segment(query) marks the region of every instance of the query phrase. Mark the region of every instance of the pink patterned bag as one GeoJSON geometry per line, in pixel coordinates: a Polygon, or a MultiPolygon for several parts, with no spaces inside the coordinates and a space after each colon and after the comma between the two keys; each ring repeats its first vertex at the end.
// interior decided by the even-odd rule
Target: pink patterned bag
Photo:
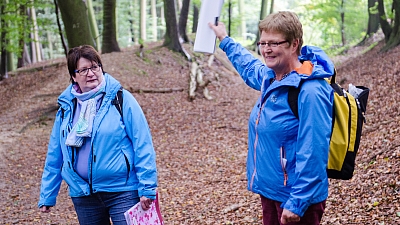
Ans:
{"type": "Polygon", "coordinates": [[[158,197],[158,193],[156,193],[156,198],[151,205],[150,209],[145,211],[142,208],[140,202],[125,212],[124,214],[128,225],[164,225],[164,224],[159,207],[158,197]]]}

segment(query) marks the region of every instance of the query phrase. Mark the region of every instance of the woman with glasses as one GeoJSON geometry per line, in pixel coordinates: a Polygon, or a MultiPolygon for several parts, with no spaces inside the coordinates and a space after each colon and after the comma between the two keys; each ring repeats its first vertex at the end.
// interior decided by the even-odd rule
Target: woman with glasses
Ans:
{"type": "Polygon", "coordinates": [[[42,177],[39,206],[41,212],[50,212],[50,208],[56,204],[56,199],[63,179],[68,184],[69,190],[80,224],[110,224],[110,218],[114,225],[127,224],[123,213],[140,201],[143,210],[149,209],[151,204],[156,197],[157,180],[156,157],[148,124],[142,110],[133,96],[127,90],[122,90],[122,112],[118,111],[115,101],[118,92],[121,88],[121,84],[110,75],[104,72],[100,56],[93,47],[85,45],[73,48],[67,54],[67,64],[71,83],[59,97],[58,102],[60,108],[57,113],[50,139],[42,177]]]}
{"type": "Polygon", "coordinates": [[[249,117],[247,172],[249,190],[260,195],[262,208],[264,225],[289,224],[304,224],[309,225],[320,224],[325,207],[325,202],[328,196],[328,178],[326,172],[331,131],[333,102],[333,92],[328,83],[324,79],[334,74],[334,65],[324,52],[318,48],[309,46],[302,47],[303,41],[303,35],[302,26],[296,14],[291,12],[280,12],[269,15],[259,23],[260,40],[258,46],[264,62],[257,59],[248,51],[228,36],[224,24],[219,22],[217,26],[210,24],[220,42],[220,46],[240,74],[246,84],[256,90],[260,91],[260,95],[249,117]],[[302,83],[298,97],[298,118],[293,114],[288,102],[288,92],[290,88],[296,88],[302,83]]]}

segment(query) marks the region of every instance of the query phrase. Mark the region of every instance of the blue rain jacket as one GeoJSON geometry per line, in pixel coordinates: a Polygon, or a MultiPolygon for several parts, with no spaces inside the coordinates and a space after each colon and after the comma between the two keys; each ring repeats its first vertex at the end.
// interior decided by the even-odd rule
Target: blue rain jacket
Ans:
{"type": "Polygon", "coordinates": [[[72,100],[75,98],[71,93],[72,84],[59,96],[58,101],[60,108],[57,113],[50,138],[47,156],[42,177],[39,206],[55,206],[62,179],[68,184],[70,197],[77,197],[86,196],[98,192],[118,192],[138,190],[139,196],[155,199],[157,183],[156,157],[148,124],[141,108],[133,96],[127,91],[123,89],[123,120],[115,105],[110,104],[122,85],[110,75],[105,73],[106,85],[103,100],[94,120],[91,142],[91,149],[89,167],[89,183],[83,180],[74,170],[76,152],[70,147],[65,145],[66,138],[72,128],[74,105],[72,100]]]}
{"type": "Polygon", "coordinates": [[[248,127],[248,150],[247,167],[248,189],[269,199],[282,202],[282,207],[302,217],[310,205],[324,201],[328,195],[328,180],[326,171],[332,125],[333,91],[329,84],[324,79],[334,74],[334,65],[323,51],[316,47],[306,46],[301,49],[300,61],[310,61],[313,65],[312,75],[298,74],[295,70],[283,80],[270,83],[270,79],[274,78],[275,72],[268,67],[239,44],[228,37],[221,41],[220,46],[248,86],[260,92],[260,97],[257,101],[250,115],[248,127]],[[298,99],[299,120],[295,117],[288,103],[288,88],[292,86],[298,87],[301,80],[305,80],[302,84],[298,99]],[[287,175],[287,181],[285,186],[285,174],[285,170],[287,175]],[[255,122],[259,116],[258,124],[255,122]]]}

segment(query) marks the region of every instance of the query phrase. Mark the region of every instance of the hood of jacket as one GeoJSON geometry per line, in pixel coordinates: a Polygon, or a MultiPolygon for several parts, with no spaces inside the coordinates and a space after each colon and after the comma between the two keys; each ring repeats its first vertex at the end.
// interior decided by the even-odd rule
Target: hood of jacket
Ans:
{"type": "Polygon", "coordinates": [[[299,56],[299,60],[302,61],[311,61],[311,62],[314,66],[312,74],[309,77],[307,74],[305,79],[325,78],[328,78],[334,74],[334,65],[333,63],[323,50],[317,47],[313,46],[304,46],[301,50],[301,55],[299,56]]]}
{"type": "Polygon", "coordinates": [[[262,83],[261,91],[262,95],[262,99],[267,98],[271,92],[278,88],[282,86],[291,86],[298,87],[302,80],[330,78],[334,73],[335,68],[333,63],[323,50],[317,47],[313,46],[304,46],[301,50],[301,54],[298,58],[300,62],[306,61],[310,61],[313,65],[313,69],[311,75],[307,74],[300,74],[294,70],[284,79],[279,82],[273,82],[271,85],[270,80],[271,78],[275,77],[275,72],[270,69],[267,72],[267,76],[264,76],[264,79],[262,83]]]}

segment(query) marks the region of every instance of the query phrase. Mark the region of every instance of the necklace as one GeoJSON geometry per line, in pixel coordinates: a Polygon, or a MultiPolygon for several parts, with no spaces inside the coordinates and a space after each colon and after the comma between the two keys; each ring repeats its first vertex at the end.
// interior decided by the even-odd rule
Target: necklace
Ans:
{"type": "MultiPolygon", "coordinates": [[[[291,72],[287,72],[289,73],[284,74],[281,80],[281,81],[287,77],[291,74],[291,72]]],[[[276,74],[273,79],[272,77],[270,80],[270,84],[272,84],[276,79],[276,74]]]]}

